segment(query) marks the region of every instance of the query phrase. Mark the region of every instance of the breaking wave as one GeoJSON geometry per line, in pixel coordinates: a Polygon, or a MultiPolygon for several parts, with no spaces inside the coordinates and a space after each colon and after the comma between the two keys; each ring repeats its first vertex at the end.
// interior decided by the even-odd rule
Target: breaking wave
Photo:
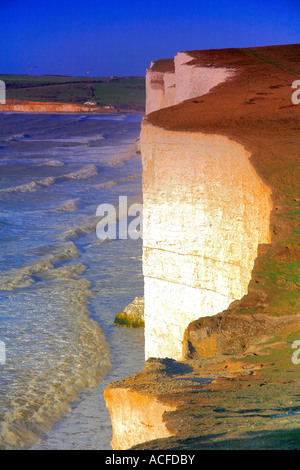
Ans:
{"type": "Polygon", "coordinates": [[[70,200],[66,202],[60,206],[56,208],[56,210],[63,211],[76,211],[77,209],[77,204],[80,200],[81,199],[76,199],[74,200],[70,200]]]}
{"type": "Polygon", "coordinates": [[[118,182],[120,183],[132,181],[141,177],[141,174],[137,174],[130,176],[119,179],[118,182]]]}
{"type": "Polygon", "coordinates": [[[102,183],[92,186],[96,189],[107,188],[109,188],[117,186],[117,183],[111,180],[104,183],[102,183]]]}
{"type": "Polygon", "coordinates": [[[89,221],[77,227],[75,227],[67,231],[62,234],[62,239],[66,240],[69,239],[75,239],[79,236],[94,232],[96,231],[96,227],[99,221],[100,220],[96,219],[95,220],[89,221]]]}
{"type": "Polygon", "coordinates": [[[92,186],[96,189],[107,188],[115,187],[119,184],[132,181],[141,177],[141,174],[137,174],[130,176],[121,178],[115,181],[113,181],[111,180],[100,184],[94,185],[92,186]]]}
{"type": "Polygon", "coordinates": [[[89,177],[97,175],[98,171],[96,166],[94,164],[90,164],[77,171],[72,172],[68,174],[64,175],[58,178],[82,179],[89,178],[89,177]]]}
{"type": "Polygon", "coordinates": [[[48,186],[54,184],[56,179],[53,177],[46,177],[46,178],[39,180],[30,182],[22,185],[16,186],[11,187],[0,190],[0,193],[6,193],[23,192],[21,193],[27,192],[31,192],[43,187],[48,186]]]}
{"type": "Polygon", "coordinates": [[[40,166],[46,166],[57,167],[64,166],[64,163],[58,160],[48,160],[40,164],[40,166]]]}
{"type": "Polygon", "coordinates": [[[136,144],[129,145],[126,150],[122,153],[121,153],[111,161],[111,164],[114,166],[120,165],[124,165],[124,162],[136,156],[137,152],[137,144],[135,143],[136,144]]]}
{"type": "MultiPolygon", "coordinates": [[[[3,383],[5,388],[5,373],[16,368],[17,380],[11,381],[8,394],[2,392],[0,382],[0,449],[21,449],[30,447],[38,438],[43,433],[59,419],[62,413],[70,411],[70,403],[76,400],[80,391],[87,387],[93,387],[111,366],[111,357],[106,339],[98,323],[91,319],[87,301],[92,294],[90,290],[91,283],[84,279],[75,279],[87,269],[83,263],[67,264],[63,263],[76,259],[82,252],[70,241],[62,246],[51,247],[46,246],[32,252],[38,256],[47,256],[47,258],[27,266],[7,271],[0,279],[0,290],[10,290],[30,286],[38,279],[40,283],[37,288],[40,296],[36,298],[36,290],[15,291],[15,301],[18,305],[17,313],[13,310],[10,314],[24,317],[19,328],[17,322],[14,332],[14,345],[21,340],[23,355],[19,353],[20,346],[16,346],[18,352],[15,357],[12,351],[13,343],[10,344],[10,352],[3,374],[3,383]],[[30,327],[25,329],[21,326],[25,320],[30,327]],[[45,298],[46,302],[41,302],[39,298],[45,298]],[[35,322],[38,315],[39,322],[35,322]]],[[[9,303],[7,307],[9,313],[9,303]]]]}
{"type": "MultiPolygon", "coordinates": [[[[10,291],[19,288],[29,287],[31,285],[35,282],[35,278],[58,277],[63,273],[63,268],[55,268],[55,264],[65,261],[76,259],[80,254],[80,250],[75,246],[73,242],[69,242],[65,246],[52,249],[49,247],[34,251],[36,255],[42,255],[47,256],[47,258],[31,265],[8,270],[0,276],[0,290],[5,290],[10,291]]],[[[70,277],[70,265],[64,268],[67,273],[65,277],[70,277]]]]}
{"type": "MultiPolygon", "coordinates": [[[[50,296],[56,307],[47,313],[43,319],[43,328],[39,334],[39,339],[44,345],[48,344],[49,354],[41,355],[38,346],[33,349],[30,338],[36,331],[29,332],[29,354],[27,367],[19,368],[20,380],[11,387],[9,397],[2,396],[4,401],[0,418],[0,449],[20,449],[29,447],[64,413],[70,410],[70,403],[78,399],[78,393],[86,387],[92,387],[96,385],[100,377],[106,373],[110,367],[110,357],[109,348],[104,335],[98,323],[91,319],[87,304],[87,298],[92,294],[89,290],[90,282],[83,280],[69,279],[57,282],[50,286],[42,288],[46,299],[50,296]]],[[[26,350],[26,340],[23,346],[26,350]]]]}
{"type": "Polygon", "coordinates": [[[11,187],[0,190],[0,194],[19,192],[25,193],[26,192],[32,192],[42,188],[42,187],[49,186],[53,184],[58,181],[65,179],[85,179],[97,175],[98,171],[96,166],[93,164],[84,167],[77,171],[71,172],[67,174],[56,177],[51,176],[38,180],[32,181],[28,183],[21,185],[11,187]]]}

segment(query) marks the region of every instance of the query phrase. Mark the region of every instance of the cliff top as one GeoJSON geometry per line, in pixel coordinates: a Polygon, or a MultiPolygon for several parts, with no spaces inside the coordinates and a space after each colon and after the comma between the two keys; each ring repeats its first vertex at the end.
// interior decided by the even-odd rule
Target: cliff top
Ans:
{"type": "Polygon", "coordinates": [[[168,58],[170,59],[159,59],[152,62],[151,67],[150,67],[152,71],[157,72],[174,72],[175,68],[174,63],[174,59],[172,58],[168,58]]]}
{"type": "MultiPolygon", "coordinates": [[[[250,122],[252,127],[261,128],[262,121],[268,120],[276,126],[280,125],[287,120],[295,121],[299,116],[299,109],[292,104],[291,97],[293,91],[291,87],[293,81],[300,77],[300,45],[286,45],[255,48],[188,51],[192,58],[188,65],[196,65],[206,67],[227,67],[234,68],[237,73],[229,80],[212,89],[210,93],[202,96],[198,99],[194,98],[173,106],[156,111],[147,116],[147,120],[153,124],[172,130],[209,131],[237,134],[241,127],[246,129],[250,122]]],[[[158,61],[157,68],[161,67],[158,61]]]]}
{"type": "Polygon", "coordinates": [[[217,49],[185,51],[195,59],[189,65],[197,64],[204,66],[213,65],[211,66],[234,67],[244,67],[256,64],[256,58],[263,62],[264,62],[279,66],[284,70],[299,74],[300,68],[300,62],[297,63],[297,56],[299,60],[299,44],[294,44],[290,45],[285,45],[258,47],[240,48],[217,49]]]}

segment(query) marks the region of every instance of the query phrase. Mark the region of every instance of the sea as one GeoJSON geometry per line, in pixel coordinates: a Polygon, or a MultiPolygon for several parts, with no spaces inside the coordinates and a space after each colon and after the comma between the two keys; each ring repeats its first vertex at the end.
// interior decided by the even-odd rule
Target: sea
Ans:
{"type": "Polygon", "coordinates": [[[142,118],[142,114],[50,114],[0,113],[0,449],[69,450],[111,450],[112,431],[110,417],[103,398],[103,392],[108,383],[126,377],[144,369],[144,330],[113,326],[115,316],[136,297],[143,296],[142,255],[142,237],[99,238],[96,229],[100,220],[96,209],[103,204],[109,204],[116,209],[115,225],[119,225],[118,206],[121,196],[126,196],[128,204],[142,204],[142,166],[137,147],[142,118]]]}

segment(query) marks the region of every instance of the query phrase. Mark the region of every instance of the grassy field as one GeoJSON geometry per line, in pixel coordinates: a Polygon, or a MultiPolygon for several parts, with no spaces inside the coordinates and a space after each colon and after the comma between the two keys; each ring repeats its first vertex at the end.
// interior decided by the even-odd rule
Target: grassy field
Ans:
{"type": "Polygon", "coordinates": [[[0,75],[0,80],[4,81],[6,85],[6,98],[11,99],[47,102],[45,101],[82,104],[87,101],[93,101],[102,106],[111,105],[118,109],[122,109],[130,111],[144,112],[145,98],[145,81],[144,77],[78,77],[46,75],[0,75]]]}

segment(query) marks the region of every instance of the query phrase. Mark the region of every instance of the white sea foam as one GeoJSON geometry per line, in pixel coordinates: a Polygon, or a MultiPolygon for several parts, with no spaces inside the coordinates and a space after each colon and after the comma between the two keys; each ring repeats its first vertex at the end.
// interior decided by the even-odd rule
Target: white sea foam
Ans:
{"type": "Polygon", "coordinates": [[[18,288],[23,288],[29,286],[35,282],[32,276],[37,274],[54,268],[54,267],[50,260],[43,260],[32,265],[14,269],[10,269],[0,276],[0,290],[12,290],[18,288]]]}
{"type": "Polygon", "coordinates": [[[64,163],[58,160],[48,160],[46,161],[42,163],[41,162],[41,166],[46,166],[57,167],[64,166],[64,163]]]}
{"type": "Polygon", "coordinates": [[[69,200],[65,202],[65,203],[60,206],[56,208],[56,210],[63,211],[76,211],[77,209],[77,204],[80,199],[77,199],[73,200],[69,200]]]}
{"type": "Polygon", "coordinates": [[[19,134],[15,134],[7,138],[7,141],[16,140],[20,140],[25,138],[25,134],[23,133],[17,133],[19,134]]]}

